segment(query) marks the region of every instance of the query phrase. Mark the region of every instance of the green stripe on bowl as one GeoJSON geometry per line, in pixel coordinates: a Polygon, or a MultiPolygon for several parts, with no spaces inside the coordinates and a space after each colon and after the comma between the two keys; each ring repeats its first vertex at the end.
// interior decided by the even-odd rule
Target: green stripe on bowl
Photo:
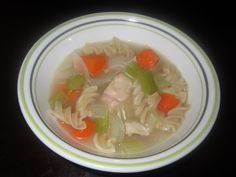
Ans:
{"type": "Polygon", "coordinates": [[[57,150],[66,154],[74,158],[77,158],[83,161],[101,166],[113,167],[118,169],[119,167],[126,168],[139,167],[143,167],[154,164],[158,164],[158,163],[170,160],[171,158],[175,158],[179,155],[186,155],[184,154],[180,154],[185,152],[185,150],[191,150],[191,147],[198,144],[206,136],[210,129],[213,125],[215,119],[218,112],[219,106],[220,96],[219,83],[217,78],[216,73],[209,59],[199,46],[194,42],[187,36],[180,31],[170,25],[155,19],[148,17],[140,15],[129,13],[123,13],[120,12],[116,13],[101,13],[88,15],[81,17],[73,19],[58,26],[50,31],[45,35],[35,44],[27,55],[22,65],[18,80],[18,95],[20,104],[23,112],[26,117],[25,117],[30,123],[29,125],[43,138],[52,146],[57,148],[57,150]],[[211,73],[214,79],[215,93],[215,100],[213,109],[210,117],[207,123],[202,130],[195,139],[194,139],[188,144],[181,149],[163,158],[147,162],[136,163],[130,164],[114,164],[106,162],[102,162],[86,158],[79,155],[71,152],[66,149],[50,139],[40,128],[34,120],[33,116],[31,114],[28,109],[24,93],[24,85],[26,68],[29,61],[36,48],[37,48],[44,39],[60,28],[72,22],[74,22],[80,19],[85,19],[85,18],[97,16],[98,15],[102,15],[106,16],[113,15],[129,15],[139,17],[159,23],[164,25],[170,28],[180,34],[196,47],[203,56],[209,67],[210,67],[211,73]]]}

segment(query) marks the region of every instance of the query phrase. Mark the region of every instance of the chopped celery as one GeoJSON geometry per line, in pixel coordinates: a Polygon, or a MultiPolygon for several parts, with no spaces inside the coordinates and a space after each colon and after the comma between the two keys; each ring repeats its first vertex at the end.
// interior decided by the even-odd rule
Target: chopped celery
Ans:
{"type": "Polygon", "coordinates": [[[136,62],[131,62],[131,63],[127,65],[124,71],[124,74],[133,80],[136,80],[138,77],[139,72],[143,71],[141,70],[143,69],[139,67],[136,62]]]}
{"type": "Polygon", "coordinates": [[[153,94],[157,89],[156,83],[155,83],[152,72],[148,70],[143,69],[140,67],[139,67],[137,63],[133,62],[128,65],[127,66],[124,71],[124,74],[133,80],[137,80],[140,84],[143,92],[147,95],[149,94],[153,94]]]}
{"type": "Polygon", "coordinates": [[[63,92],[61,91],[60,91],[56,93],[49,98],[49,103],[51,108],[53,109],[55,105],[56,102],[60,102],[63,103],[65,99],[65,96],[63,92]]]}
{"type": "Polygon", "coordinates": [[[79,75],[71,76],[67,81],[67,86],[69,90],[76,90],[82,88],[85,83],[86,80],[84,75],[77,74],[79,75]]]}
{"type": "Polygon", "coordinates": [[[154,81],[153,76],[151,72],[147,70],[144,70],[143,72],[139,74],[138,80],[141,85],[142,90],[146,95],[149,94],[149,95],[154,93],[157,89],[157,87],[154,81]]]}
{"type": "Polygon", "coordinates": [[[93,120],[95,127],[96,132],[101,133],[105,133],[108,129],[109,125],[109,121],[108,116],[103,117],[105,118],[97,118],[93,119],[93,120]]]}
{"type": "Polygon", "coordinates": [[[133,153],[138,152],[144,149],[145,148],[145,144],[142,141],[138,140],[130,139],[126,139],[128,140],[123,141],[120,145],[121,150],[126,153],[133,153]]]}

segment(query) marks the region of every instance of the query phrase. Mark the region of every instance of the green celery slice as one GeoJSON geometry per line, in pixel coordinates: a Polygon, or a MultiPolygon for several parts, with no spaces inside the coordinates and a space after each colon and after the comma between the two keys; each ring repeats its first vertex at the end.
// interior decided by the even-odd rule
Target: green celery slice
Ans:
{"type": "Polygon", "coordinates": [[[136,63],[137,62],[131,62],[131,63],[127,65],[124,71],[124,74],[133,80],[136,80],[138,77],[139,72],[143,71],[142,70],[136,63]]]}
{"type": "Polygon", "coordinates": [[[69,90],[77,90],[82,88],[85,83],[86,79],[84,75],[77,74],[79,75],[71,76],[67,81],[67,86],[69,90]]]}
{"type": "Polygon", "coordinates": [[[149,95],[154,93],[155,91],[156,93],[157,87],[153,78],[153,76],[151,72],[147,70],[144,70],[143,72],[139,74],[138,80],[141,85],[142,91],[143,91],[145,95],[149,95]]]}
{"type": "Polygon", "coordinates": [[[128,64],[124,71],[124,74],[133,80],[137,80],[140,84],[143,92],[144,92],[145,95],[149,95],[155,93],[153,92],[157,91],[157,86],[154,80],[152,72],[148,70],[142,69],[141,66],[140,68],[136,62],[130,62],[132,63],[128,64]]]}
{"type": "Polygon", "coordinates": [[[94,125],[95,125],[95,129],[97,133],[106,133],[108,130],[109,125],[109,121],[108,116],[103,117],[105,118],[97,118],[93,119],[94,125]]]}

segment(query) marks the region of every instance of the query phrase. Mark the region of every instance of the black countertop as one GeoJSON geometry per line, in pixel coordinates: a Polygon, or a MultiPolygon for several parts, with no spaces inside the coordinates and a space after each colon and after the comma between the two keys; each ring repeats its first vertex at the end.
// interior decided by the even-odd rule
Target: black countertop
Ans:
{"type": "Polygon", "coordinates": [[[233,71],[235,56],[234,28],[233,5],[227,4],[228,5],[214,3],[210,5],[200,3],[196,4],[192,3],[185,6],[171,4],[165,5],[148,1],[110,1],[106,2],[89,0],[82,3],[67,3],[47,6],[39,3],[24,4],[22,3],[3,5],[0,12],[1,24],[1,53],[0,57],[1,65],[1,99],[0,150],[0,176],[7,176],[62,177],[66,176],[71,177],[80,176],[78,177],[127,176],[159,176],[164,177],[216,175],[232,176],[234,162],[230,160],[235,156],[235,145],[231,142],[235,140],[234,126],[232,122],[235,118],[233,108],[235,96],[235,90],[233,93],[233,84],[235,75],[233,71]],[[191,153],[180,160],[162,168],[142,173],[122,174],[107,173],[89,169],[73,163],[61,157],[52,151],[39,141],[27,125],[22,115],[18,104],[17,95],[17,78],[21,63],[31,46],[44,34],[57,25],[72,18],[91,13],[106,11],[119,11],[132,12],[150,16],[164,21],[178,28],[186,33],[204,49],[210,58],[217,72],[220,81],[221,89],[221,105],[218,117],[215,125],[210,133],[202,144],[191,153]]]}

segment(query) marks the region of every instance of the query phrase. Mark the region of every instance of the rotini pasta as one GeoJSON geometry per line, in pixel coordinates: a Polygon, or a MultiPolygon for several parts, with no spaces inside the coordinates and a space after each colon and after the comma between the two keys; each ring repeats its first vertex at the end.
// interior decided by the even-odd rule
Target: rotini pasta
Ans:
{"type": "Polygon", "coordinates": [[[166,118],[174,118],[174,117],[182,119],[184,118],[186,112],[189,110],[190,106],[191,105],[185,104],[187,105],[179,106],[171,110],[167,113],[166,118]]]}
{"type": "Polygon", "coordinates": [[[84,47],[82,48],[80,52],[81,52],[81,55],[99,54],[105,53],[107,56],[111,56],[115,55],[115,50],[111,47],[109,43],[86,43],[84,47]]]}
{"type": "Polygon", "coordinates": [[[93,142],[95,147],[100,151],[104,153],[114,153],[116,151],[115,146],[116,145],[114,145],[116,141],[114,140],[116,139],[110,138],[106,135],[108,134],[101,134],[101,135],[97,133],[96,133],[93,138],[93,142]]]}
{"type": "Polygon", "coordinates": [[[98,88],[97,86],[89,86],[85,88],[84,87],[83,93],[82,91],[81,95],[76,102],[76,111],[78,111],[79,112],[81,117],[84,117],[89,116],[90,113],[89,106],[95,99],[98,94],[97,92],[98,88]]]}
{"type": "Polygon", "coordinates": [[[129,58],[133,58],[134,56],[134,52],[132,48],[130,47],[128,43],[126,43],[115,37],[112,40],[112,45],[115,50],[116,50],[116,54],[119,55],[123,55],[129,58]]]}
{"type": "Polygon", "coordinates": [[[170,84],[171,85],[167,88],[163,90],[165,92],[174,94],[180,99],[181,103],[185,103],[187,99],[187,85],[185,81],[182,77],[180,73],[177,69],[173,64],[172,64],[169,63],[164,66],[163,67],[162,72],[161,70],[161,74],[170,84]]]}
{"type": "Polygon", "coordinates": [[[48,112],[50,116],[57,119],[70,125],[74,128],[78,129],[82,129],[86,128],[86,126],[84,122],[83,123],[83,118],[80,118],[78,112],[73,112],[73,114],[70,106],[66,107],[68,108],[63,109],[62,104],[60,102],[56,102],[55,104],[55,108],[52,110],[51,108],[48,112]]]}
{"type": "Polygon", "coordinates": [[[147,136],[151,133],[150,132],[149,128],[142,124],[138,122],[134,121],[132,122],[126,122],[125,125],[126,131],[126,135],[131,136],[134,134],[137,134],[143,136],[147,136]]]}
{"type": "Polygon", "coordinates": [[[146,118],[148,117],[154,105],[157,104],[160,98],[159,99],[159,95],[156,91],[153,95],[149,96],[144,96],[144,93],[142,92],[140,84],[137,82],[139,81],[135,81],[133,85],[134,89],[132,93],[133,99],[133,103],[135,110],[135,115],[140,117],[140,121],[141,123],[145,123],[146,118]]]}
{"type": "Polygon", "coordinates": [[[101,42],[95,43],[89,43],[85,44],[85,45],[81,50],[81,54],[83,55],[96,54],[100,54],[105,53],[107,56],[112,57],[117,55],[121,55],[125,56],[130,59],[131,58],[134,56],[134,52],[132,48],[126,43],[115,37],[112,40],[112,42],[107,42],[99,43],[101,42]]]}
{"type": "Polygon", "coordinates": [[[171,132],[169,133],[174,133],[178,128],[181,124],[184,118],[186,111],[189,110],[190,105],[185,105],[183,106],[179,106],[173,109],[166,114],[168,115],[164,115],[164,114],[159,112],[159,119],[156,125],[156,128],[161,130],[171,132]]]}

